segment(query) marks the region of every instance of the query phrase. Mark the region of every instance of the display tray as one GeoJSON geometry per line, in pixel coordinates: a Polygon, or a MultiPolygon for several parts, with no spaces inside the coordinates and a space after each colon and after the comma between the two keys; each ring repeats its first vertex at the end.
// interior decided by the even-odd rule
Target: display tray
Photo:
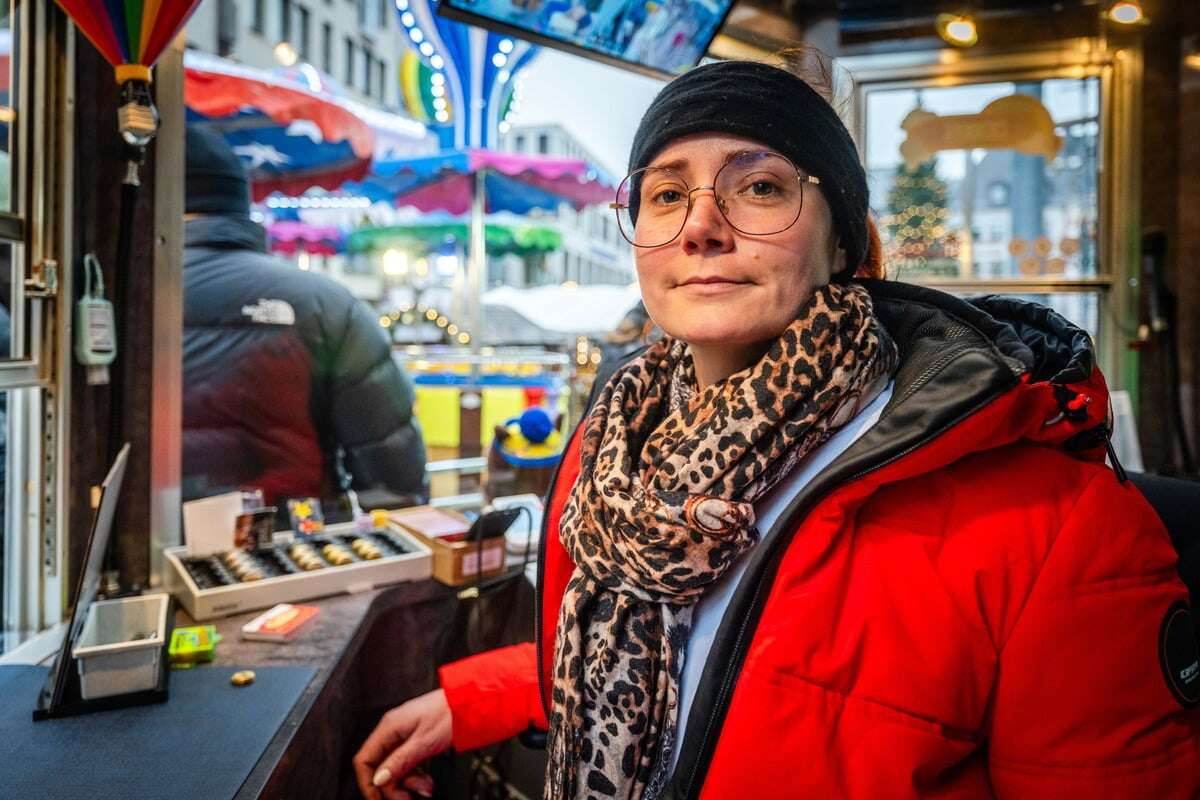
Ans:
{"type": "Polygon", "coordinates": [[[422,580],[431,576],[431,554],[428,547],[404,531],[379,529],[361,533],[351,524],[329,526],[321,535],[288,541],[252,551],[237,551],[237,557],[222,554],[200,557],[189,556],[186,547],[166,548],[163,553],[168,565],[169,589],[197,621],[329,595],[369,590],[376,586],[406,580],[422,580]],[[363,541],[374,548],[375,553],[363,548],[363,541]],[[295,546],[308,545],[302,553],[295,546]]]}

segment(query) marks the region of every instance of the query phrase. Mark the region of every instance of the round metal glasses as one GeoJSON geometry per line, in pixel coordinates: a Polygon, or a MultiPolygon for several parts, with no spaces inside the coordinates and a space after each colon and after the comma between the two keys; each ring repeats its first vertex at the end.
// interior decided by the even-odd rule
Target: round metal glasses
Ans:
{"type": "Polygon", "coordinates": [[[760,236],[771,235],[788,229],[798,220],[803,208],[803,190],[806,183],[819,185],[819,178],[802,173],[787,157],[768,151],[744,151],[732,155],[715,174],[712,185],[692,187],[671,167],[647,167],[634,171],[620,183],[615,201],[609,204],[616,213],[621,233],[634,247],[648,248],[663,246],[675,240],[683,229],[694,203],[694,192],[712,190],[718,208],[731,227],[744,234],[760,236]]]}

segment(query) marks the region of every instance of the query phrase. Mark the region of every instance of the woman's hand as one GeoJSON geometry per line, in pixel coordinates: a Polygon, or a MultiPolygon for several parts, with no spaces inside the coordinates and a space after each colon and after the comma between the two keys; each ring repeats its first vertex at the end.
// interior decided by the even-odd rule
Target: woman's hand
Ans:
{"type": "Polygon", "coordinates": [[[451,712],[444,692],[439,689],[410,700],[388,711],[364,743],[353,760],[357,783],[364,797],[370,800],[409,800],[414,794],[421,797],[432,797],[433,783],[429,775],[415,768],[427,759],[448,749],[452,743],[452,723],[451,712]]]}

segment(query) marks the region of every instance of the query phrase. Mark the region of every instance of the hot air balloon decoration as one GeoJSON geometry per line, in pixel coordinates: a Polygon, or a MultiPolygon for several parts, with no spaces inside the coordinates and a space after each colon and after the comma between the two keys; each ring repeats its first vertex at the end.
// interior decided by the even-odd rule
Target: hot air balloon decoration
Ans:
{"type": "Polygon", "coordinates": [[[129,148],[126,184],[136,186],[138,182],[137,172],[147,146],[157,131],[158,117],[150,93],[151,68],[197,7],[201,0],[56,0],[60,6],[115,70],[115,79],[121,87],[121,104],[118,111],[118,121],[122,137],[129,148]]]}

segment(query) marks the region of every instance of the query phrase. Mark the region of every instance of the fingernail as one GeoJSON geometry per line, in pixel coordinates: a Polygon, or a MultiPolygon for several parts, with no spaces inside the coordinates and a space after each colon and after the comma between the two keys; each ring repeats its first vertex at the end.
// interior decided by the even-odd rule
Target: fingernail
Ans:
{"type": "Polygon", "coordinates": [[[377,787],[381,786],[390,782],[392,775],[389,769],[386,768],[382,768],[377,771],[373,777],[373,785],[377,787]]]}

